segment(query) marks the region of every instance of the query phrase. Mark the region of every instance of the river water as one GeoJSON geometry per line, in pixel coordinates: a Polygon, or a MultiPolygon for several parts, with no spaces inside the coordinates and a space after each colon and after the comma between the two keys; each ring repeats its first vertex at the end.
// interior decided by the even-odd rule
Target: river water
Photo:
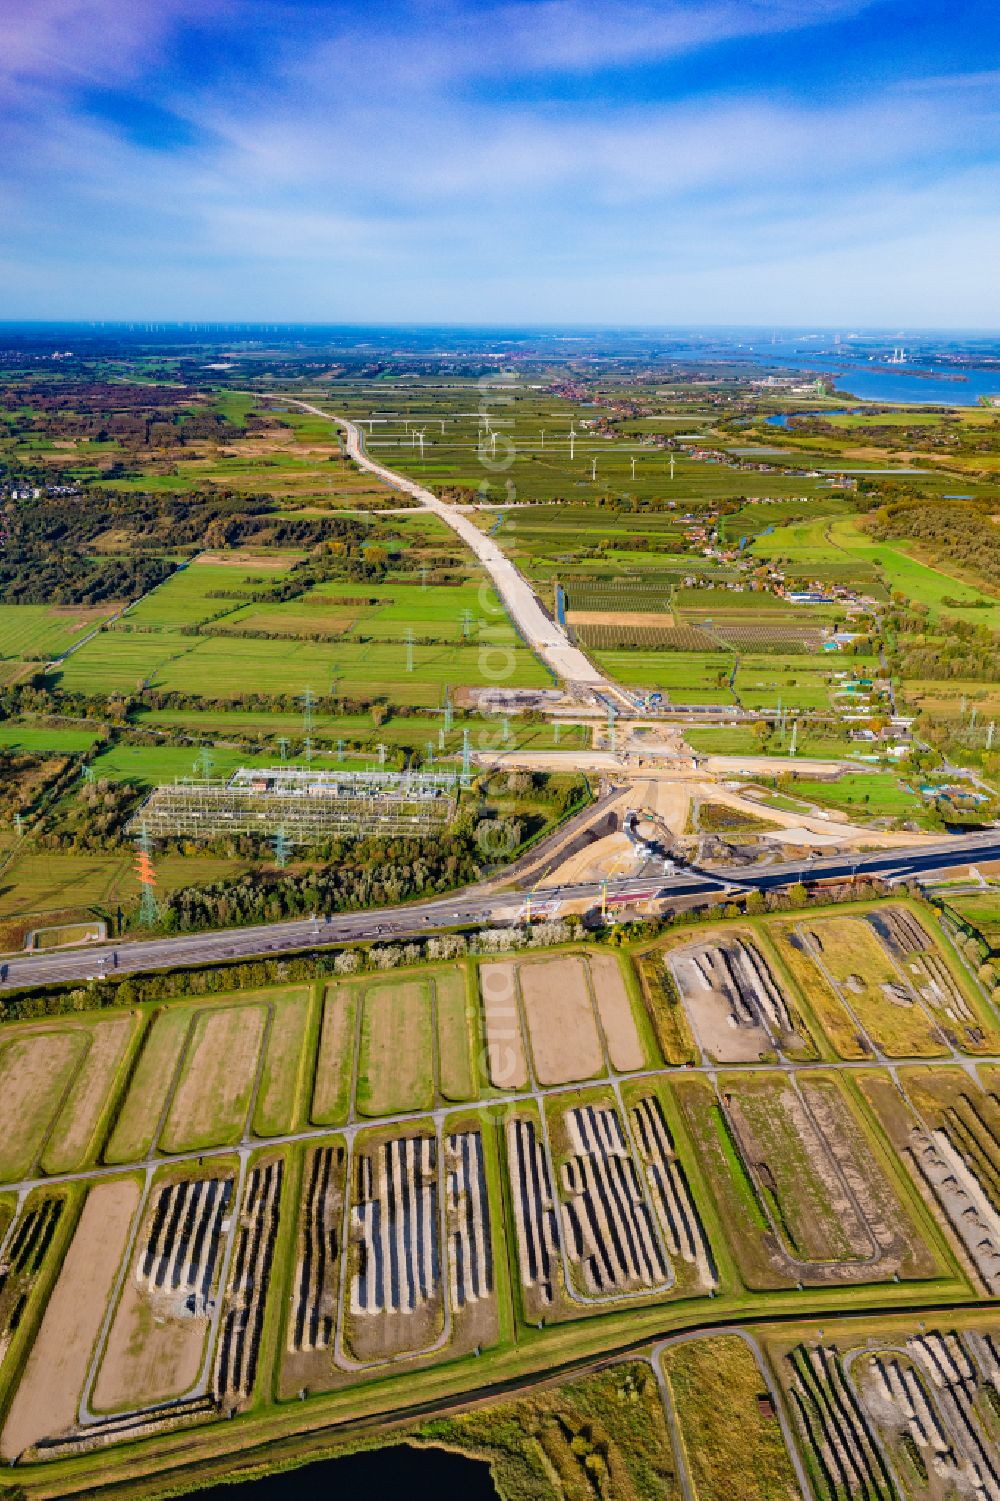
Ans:
{"type": "MultiPolygon", "coordinates": [[[[980,395],[1000,397],[1000,372],[993,370],[963,370],[964,379],[945,378],[944,373],[923,375],[908,374],[905,365],[891,371],[869,368],[864,364],[844,363],[818,359],[801,368],[835,376],[838,390],[846,391],[866,402],[879,401],[910,404],[957,405],[977,406],[980,395]]],[[[934,363],[922,359],[918,365],[922,371],[935,372],[934,363]]]]}
{"type": "Polygon", "coordinates": [[[931,352],[914,351],[912,364],[887,368],[883,360],[841,359],[828,352],[809,354],[800,346],[779,343],[775,345],[761,345],[738,354],[739,362],[764,368],[778,366],[808,374],[832,375],[839,391],[847,392],[865,402],[977,406],[980,396],[1000,396],[1000,369],[971,365],[958,371],[954,364],[938,362],[931,352]]]}
{"type": "Polygon", "coordinates": [[[192,1493],[192,1501],[329,1501],[330,1497],[357,1496],[362,1501],[398,1501],[407,1495],[435,1495],[446,1501],[498,1501],[488,1466],[448,1451],[396,1445],[332,1460],[324,1460],[255,1480],[214,1486],[192,1493]]]}

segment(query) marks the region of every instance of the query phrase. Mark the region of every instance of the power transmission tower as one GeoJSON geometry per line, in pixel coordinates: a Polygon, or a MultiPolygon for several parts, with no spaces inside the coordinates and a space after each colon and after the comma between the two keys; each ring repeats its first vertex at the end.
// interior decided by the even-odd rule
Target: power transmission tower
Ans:
{"type": "Polygon", "coordinates": [[[281,736],[278,741],[280,758],[282,762],[287,761],[288,746],[289,742],[287,737],[281,736]]]}
{"type": "Polygon", "coordinates": [[[344,758],[344,740],[340,737],[337,742],[338,748],[338,762],[343,762],[344,758]]]}
{"type": "Polygon", "coordinates": [[[561,725],[559,721],[554,721],[553,726],[553,736],[554,744],[557,745],[560,743],[560,737],[561,725]]]}
{"type": "Polygon", "coordinates": [[[290,847],[284,826],[279,826],[273,837],[276,862],[279,868],[284,869],[288,862],[290,847]]]}
{"type": "Polygon", "coordinates": [[[384,743],[380,742],[376,747],[380,766],[384,767],[386,759],[386,747],[384,743]]]}
{"type": "Polygon", "coordinates": [[[434,759],[434,745],[432,740],[428,740],[426,743],[426,765],[433,765],[434,759]]]}
{"type": "Polygon", "coordinates": [[[214,760],[210,748],[206,746],[201,749],[195,763],[195,770],[200,772],[202,776],[205,780],[210,780],[214,764],[214,760]]]}
{"type": "Polygon", "coordinates": [[[450,690],[446,687],[445,694],[444,717],[444,729],[446,734],[451,731],[453,724],[453,710],[450,695],[450,690]]]}
{"type": "Polygon", "coordinates": [[[463,637],[467,638],[471,635],[472,617],[472,612],[467,607],[462,613],[462,629],[463,637]]]}
{"type": "Polygon", "coordinates": [[[135,864],[135,872],[141,888],[140,913],[140,923],[148,927],[155,925],[159,915],[159,910],[155,895],[156,876],[152,861],[152,845],[144,824],[138,836],[135,864]]]}
{"type": "Polygon", "coordinates": [[[406,644],[406,673],[412,673],[414,669],[414,632],[412,626],[407,626],[405,640],[406,644]]]}
{"type": "Polygon", "coordinates": [[[466,727],[463,731],[462,772],[463,781],[468,782],[471,770],[470,730],[466,727]]]}
{"type": "Polygon", "coordinates": [[[314,717],[315,695],[311,687],[307,686],[302,695],[302,700],[304,708],[304,730],[308,737],[314,726],[314,717]]]}

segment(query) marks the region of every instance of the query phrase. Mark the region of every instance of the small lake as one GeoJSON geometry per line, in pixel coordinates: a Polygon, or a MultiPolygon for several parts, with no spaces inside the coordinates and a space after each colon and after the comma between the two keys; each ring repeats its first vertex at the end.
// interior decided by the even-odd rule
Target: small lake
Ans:
{"type": "Polygon", "coordinates": [[[233,1484],[221,1484],[193,1492],[191,1501],[315,1501],[327,1501],[332,1496],[355,1494],[365,1501],[396,1501],[408,1494],[437,1494],[444,1501],[499,1501],[487,1464],[447,1451],[399,1445],[306,1465],[259,1479],[233,1484]]]}
{"type": "Polygon", "coordinates": [[[844,409],[827,409],[810,412],[802,412],[775,414],[768,415],[764,421],[768,425],[784,428],[789,428],[791,418],[820,418],[824,419],[835,416],[856,415],[857,409],[844,409]]]}

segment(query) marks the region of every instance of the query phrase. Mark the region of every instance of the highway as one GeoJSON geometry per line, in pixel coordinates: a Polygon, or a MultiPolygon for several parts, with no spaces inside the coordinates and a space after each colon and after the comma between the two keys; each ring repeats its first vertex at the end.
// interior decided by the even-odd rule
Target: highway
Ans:
{"type": "Polygon", "coordinates": [[[433,492],[371,458],[365,451],[363,434],[356,423],[298,399],[294,404],[315,415],[330,421],[345,431],[349,456],[361,467],[395,489],[405,492],[441,518],[467,545],[486,569],[518,630],[528,644],[549,666],[560,681],[579,683],[617,693],[617,689],[607,682],[585,654],[572,644],[565,630],[547,615],[532,587],[494,540],[483,532],[461,511],[439,499],[433,492]]]}
{"type": "MultiPolygon", "coordinates": [[[[328,915],[271,924],[150,939],[143,938],[15,957],[0,965],[0,992],[27,986],[68,983],[97,976],[200,965],[361,941],[376,941],[426,935],[440,929],[516,922],[524,904],[525,891],[483,882],[440,898],[398,907],[328,915]]],[[[646,875],[607,883],[608,902],[654,896],[664,900],[717,896],[723,890],[767,890],[800,881],[807,885],[824,880],[868,875],[916,877],[933,870],[1000,859],[1000,830],[992,830],[905,849],[789,861],[760,866],[731,866],[682,870],[671,876],[646,875]]],[[[538,896],[546,902],[599,902],[602,888],[598,881],[542,888],[538,896]]]]}

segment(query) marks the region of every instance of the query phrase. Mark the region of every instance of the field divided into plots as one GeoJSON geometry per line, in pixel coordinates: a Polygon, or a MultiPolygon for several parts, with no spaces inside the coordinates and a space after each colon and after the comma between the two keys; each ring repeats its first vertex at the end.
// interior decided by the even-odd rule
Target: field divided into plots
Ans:
{"type": "Polygon", "coordinates": [[[914,1317],[848,1323],[833,1331],[768,1332],[766,1354],[792,1418],[792,1430],[817,1501],[867,1497],[898,1501],[931,1501],[934,1497],[970,1495],[989,1497],[1000,1493],[1000,1466],[997,1459],[997,1383],[1000,1378],[1000,1327],[989,1313],[961,1312],[918,1320],[914,1317]]]}
{"type": "MultiPolygon", "coordinates": [[[[895,901],[807,918],[830,954],[844,922],[912,989],[947,1051],[904,1054],[893,1079],[867,1043],[855,1072],[839,1070],[836,1032],[827,1033],[791,914],[699,925],[645,947],[640,980],[631,955],[591,945],[334,976],[322,981],[7,1025],[0,1029],[0,1105],[8,1187],[0,1190],[0,1454],[30,1476],[53,1459],[75,1467],[116,1462],[127,1441],[182,1431],[195,1448],[221,1416],[318,1415],[407,1390],[421,1371],[450,1394],[517,1369],[543,1369],[549,1344],[571,1359],[711,1317],[716,1323],[795,1305],[848,1312],[852,1300],[959,1299],[969,1287],[1000,1288],[996,1077],[986,1061],[978,1085],[962,1068],[960,1046],[992,1048],[985,1004],[931,934],[924,908],[895,901]],[[686,1068],[662,1064],[669,1030],[651,998],[691,1042],[686,1068]]],[[[784,1496],[788,1473],[765,1372],[754,1350],[723,1334],[660,1352],[694,1495],[715,1497],[739,1427],[766,1500],[784,1496]],[[710,1397],[724,1378],[732,1389],[729,1408],[710,1397]]],[[[789,1414],[821,1396],[815,1363],[788,1365],[789,1414]]],[[[909,1379],[888,1369],[876,1379],[893,1392],[909,1379]]]]}
{"type": "Polygon", "coordinates": [[[322,582],[289,600],[256,598],[288,583],[291,566],[302,555],[277,553],[218,562],[193,560],[78,650],[56,669],[60,688],[99,695],[129,693],[142,686],[219,701],[263,693],[286,699],[300,697],[306,689],[355,699],[381,698],[399,705],[437,707],[443,702],[445,686],[493,686],[502,657],[505,686],[547,687],[551,679],[517,635],[497,597],[469,560],[460,567],[460,583],[443,583],[429,567],[418,581],[408,575],[373,584],[322,582]]]}

